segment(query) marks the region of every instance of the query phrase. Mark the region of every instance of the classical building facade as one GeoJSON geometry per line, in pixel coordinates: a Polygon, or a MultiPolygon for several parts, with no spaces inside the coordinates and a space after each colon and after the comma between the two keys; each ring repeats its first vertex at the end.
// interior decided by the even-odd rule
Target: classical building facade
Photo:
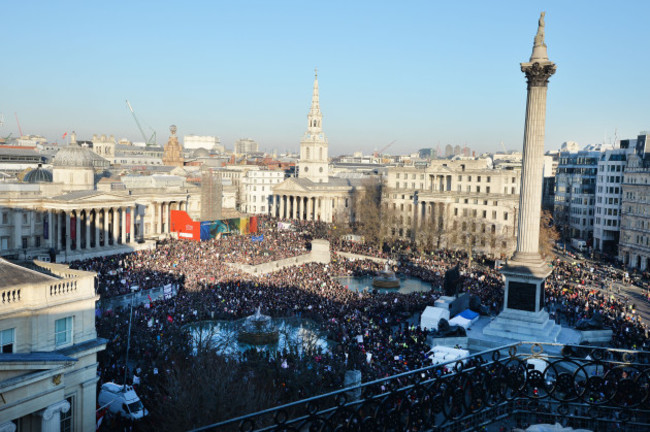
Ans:
{"type": "Polygon", "coordinates": [[[623,177],[620,233],[618,257],[626,266],[643,270],[650,270],[650,159],[645,151],[646,135],[638,137],[643,142],[637,142],[638,151],[629,156],[623,177]]]}
{"type": "Polygon", "coordinates": [[[316,220],[328,222],[350,218],[352,198],[355,189],[363,189],[363,182],[357,178],[331,177],[329,170],[328,142],[323,130],[322,115],[320,108],[318,78],[316,73],[314,81],[311,106],[308,116],[308,126],[300,144],[300,157],[297,167],[297,177],[287,179],[273,188],[273,194],[270,200],[269,213],[273,216],[285,219],[316,220]]]}
{"type": "Polygon", "coordinates": [[[13,258],[47,257],[63,261],[87,256],[96,256],[129,251],[143,247],[147,241],[170,235],[169,229],[170,211],[174,209],[190,210],[191,214],[201,211],[198,188],[185,184],[184,179],[173,176],[138,176],[138,180],[118,179],[110,183],[105,183],[96,167],[98,156],[89,149],[73,143],[60,150],[54,158],[51,177],[44,172],[24,175],[27,181],[7,181],[0,183],[0,255],[13,258]]]}
{"type": "Polygon", "coordinates": [[[272,193],[272,188],[286,179],[284,170],[253,169],[246,172],[245,176],[241,179],[244,193],[242,205],[242,211],[246,213],[255,214],[269,214],[269,210],[272,193]]]}
{"type": "Polygon", "coordinates": [[[470,240],[472,249],[494,255],[509,254],[514,250],[516,238],[516,227],[521,169],[494,169],[489,167],[486,159],[472,160],[433,160],[426,168],[404,167],[389,167],[387,171],[383,200],[394,220],[391,234],[396,237],[430,243],[435,247],[464,248],[470,240]]]}
{"type": "Polygon", "coordinates": [[[97,352],[105,349],[106,341],[97,337],[95,329],[95,303],[98,299],[94,286],[95,273],[73,270],[61,264],[37,263],[38,271],[12,264],[0,258],[0,349],[0,392],[2,396],[0,407],[0,431],[60,431],[62,425],[65,430],[82,432],[96,430],[96,415],[97,352]]]}

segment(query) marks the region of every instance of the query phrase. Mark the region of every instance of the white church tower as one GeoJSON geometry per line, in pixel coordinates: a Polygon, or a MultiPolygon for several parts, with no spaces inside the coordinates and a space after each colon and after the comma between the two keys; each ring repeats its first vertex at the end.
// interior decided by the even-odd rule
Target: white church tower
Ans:
{"type": "Polygon", "coordinates": [[[319,94],[317,74],[317,69],[315,75],[311,108],[308,117],[308,128],[301,141],[300,148],[300,159],[299,164],[298,177],[308,179],[315,183],[324,183],[328,182],[328,142],[322,130],[322,116],[319,105],[319,94]]]}

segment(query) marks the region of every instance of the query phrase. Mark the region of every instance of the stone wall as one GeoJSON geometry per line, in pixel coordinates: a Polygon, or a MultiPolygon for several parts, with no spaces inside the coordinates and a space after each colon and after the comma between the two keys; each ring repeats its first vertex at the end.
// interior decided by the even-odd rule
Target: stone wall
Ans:
{"type": "Polygon", "coordinates": [[[337,250],[336,254],[345,258],[352,260],[369,260],[378,263],[383,264],[387,262],[387,259],[368,256],[351,253],[345,252],[338,252],[337,250]]]}
{"type": "Polygon", "coordinates": [[[310,253],[297,256],[281,260],[273,261],[257,265],[249,265],[234,263],[226,263],[232,267],[247,273],[256,275],[260,274],[264,274],[280,270],[287,267],[308,263],[315,262],[326,264],[330,262],[330,246],[328,241],[324,240],[312,240],[312,249],[310,253]]]}

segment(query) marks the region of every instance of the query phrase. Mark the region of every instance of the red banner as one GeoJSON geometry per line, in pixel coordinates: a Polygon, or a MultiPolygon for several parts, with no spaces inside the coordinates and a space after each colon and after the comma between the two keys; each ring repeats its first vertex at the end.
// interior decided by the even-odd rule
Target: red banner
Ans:
{"type": "Polygon", "coordinates": [[[130,224],[131,218],[131,209],[128,209],[127,213],[126,214],[126,233],[130,233],[131,231],[130,232],[131,222],[130,224]]]}
{"type": "Polygon", "coordinates": [[[177,210],[171,210],[171,218],[170,231],[178,233],[178,239],[184,239],[200,241],[200,221],[193,221],[185,211],[177,210]]]}

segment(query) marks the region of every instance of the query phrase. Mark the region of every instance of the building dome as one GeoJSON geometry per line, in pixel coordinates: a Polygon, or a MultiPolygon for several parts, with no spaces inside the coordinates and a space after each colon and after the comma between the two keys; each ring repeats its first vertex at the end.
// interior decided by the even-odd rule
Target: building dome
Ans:
{"type": "Polygon", "coordinates": [[[209,157],[209,153],[210,154],[208,150],[204,148],[199,148],[193,151],[193,156],[196,157],[209,157]]]}
{"type": "Polygon", "coordinates": [[[39,164],[38,168],[29,171],[24,175],[23,180],[24,182],[33,184],[38,183],[43,183],[47,182],[51,183],[53,180],[53,176],[51,171],[42,168],[40,164],[39,164]]]}
{"type": "Polygon", "coordinates": [[[84,167],[93,168],[94,166],[95,155],[89,148],[81,147],[75,143],[71,143],[71,144],[59,150],[55,156],[52,165],[58,167],[84,167]]]}

